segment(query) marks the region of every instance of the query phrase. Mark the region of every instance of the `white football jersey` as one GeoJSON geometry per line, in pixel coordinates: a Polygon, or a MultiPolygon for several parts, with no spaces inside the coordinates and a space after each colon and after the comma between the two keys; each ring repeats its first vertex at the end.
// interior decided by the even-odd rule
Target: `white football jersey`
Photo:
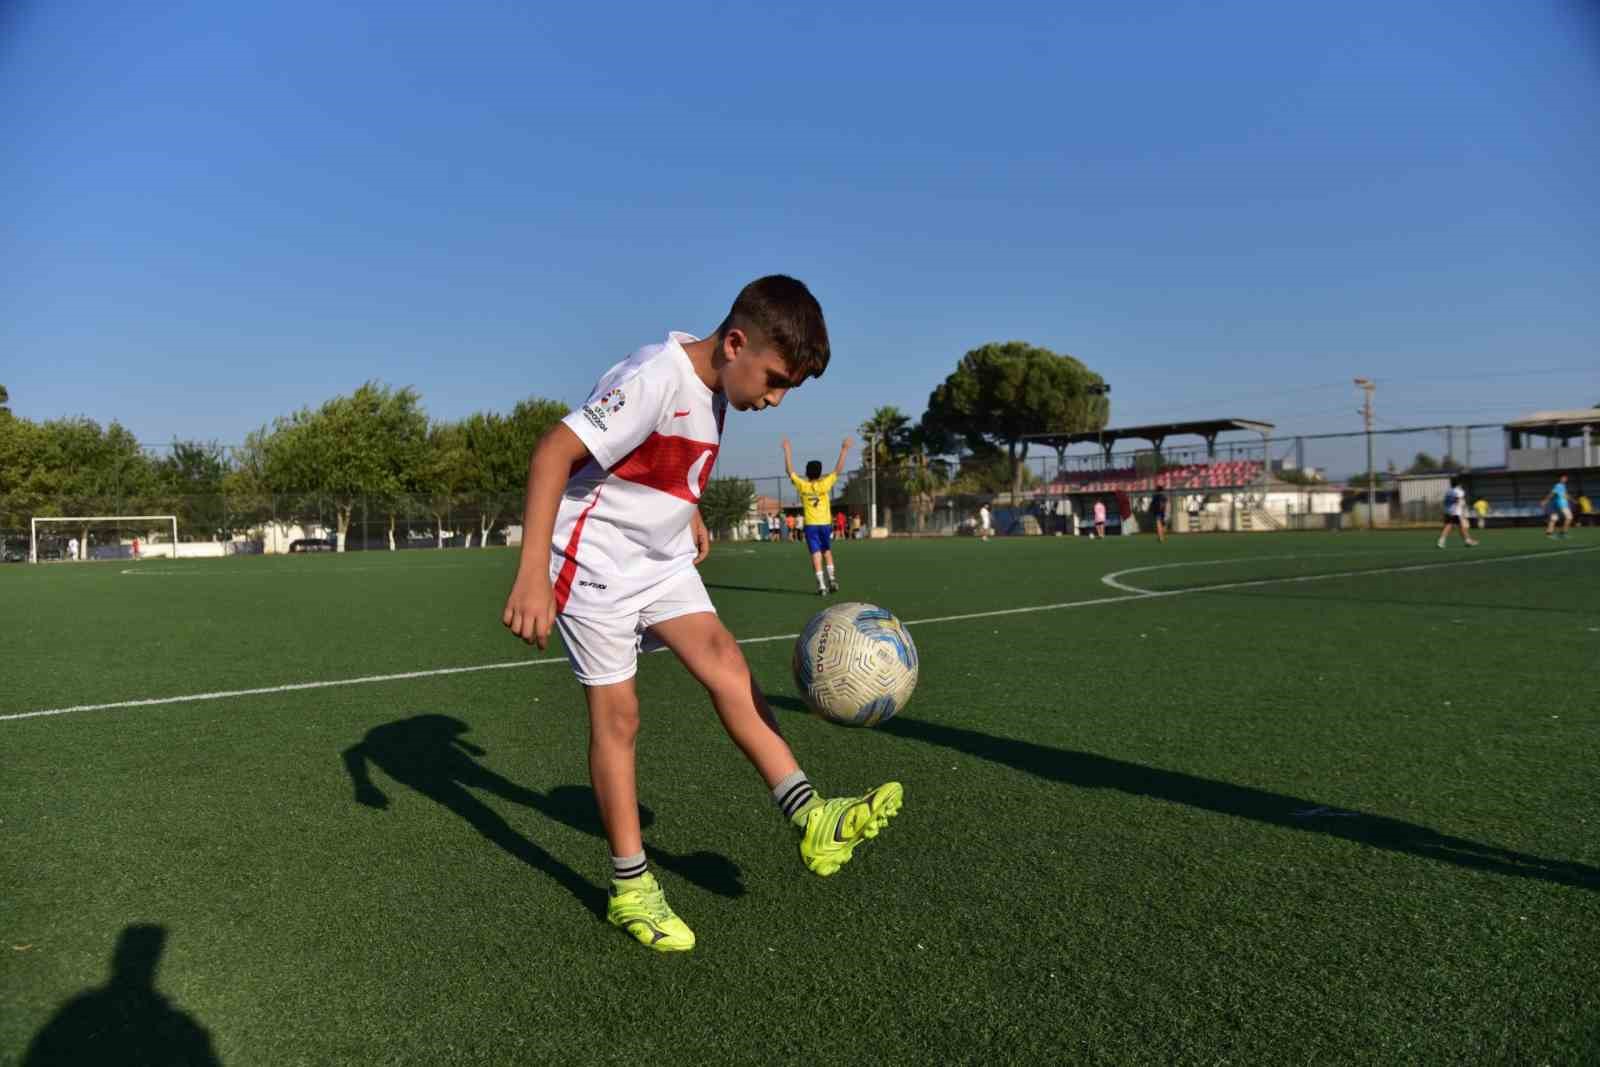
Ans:
{"type": "Polygon", "coordinates": [[[603,375],[585,403],[562,420],[586,445],[592,458],[572,472],[559,507],[552,537],[551,578],[559,612],[597,618],[636,614],[653,601],[662,585],[693,566],[695,549],[688,525],[714,468],[726,411],[726,397],[709,389],[696,373],[682,344],[699,340],[690,334],[671,332],[665,342],[642,347],[603,375]]]}
{"type": "Polygon", "coordinates": [[[1466,490],[1461,487],[1453,487],[1447,492],[1446,501],[1446,513],[1451,516],[1458,517],[1464,514],[1466,490]]]}

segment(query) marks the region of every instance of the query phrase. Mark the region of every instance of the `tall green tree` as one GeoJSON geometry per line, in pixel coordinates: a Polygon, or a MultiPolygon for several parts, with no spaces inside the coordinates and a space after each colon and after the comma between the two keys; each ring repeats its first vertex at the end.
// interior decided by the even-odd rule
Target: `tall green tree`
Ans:
{"type": "Polygon", "coordinates": [[[166,455],[155,461],[156,490],[161,510],[169,511],[178,517],[180,530],[209,539],[220,536],[226,527],[224,504],[224,480],[228,471],[227,455],[219,444],[174,440],[166,455]]]}
{"type": "Polygon", "coordinates": [[[403,471],[426,433],[426,420],[414,388],[396,389],[369,380],[348,396],[336,396],[315,409],[306,409],[276,421],[266,443],[266,476],[274,491],[301,495],[330,504],[334,511],[338,551],[344,551],[354,507],[366,496],[391,501],[403,488],[403,471]]]}
{"type": "Polygon", "coordinates": [[[469,457],[466,491],[478,513],[481,547],[487,547],[490,533],[507,517],[519,517],[530,459],[537,441],[569,411],[558,402],[531,397],[517,403],[509,414],[475,412],[462,422],[461,430],[469,457]]]}
{"type": "Polygon", "coordinates": [[[709,480],[698,504],[701,515],[709,531],[724,536],[744,522],[748,516],[756,496],[755,486],[750,480],[733,477],[722,477],[709,480]]]}
{"type": "Polygon", "coordinates": [[[446,518],[460,503],[459,497],[470,481],[472,470],[462,426],[459,422],[436,422],[429,425],[425,457],[415,476],[415,489],[434,521],[437,548],[443,548],[446,518]]]}
{"type": "Polygon", "coordinates": [[[864,448],[861,462],[864,467],[875,459],[877,468],[884,469],[893,467],[897,459],[905,454],[911,448],[911,435],[913,428],[911,421],[897,406],[885,405],[877,408],[869,418],[861,423],[858,429],[864,448]]]}
{"type": "Polygon", "coordinates": [[[1075,358],[1019,341],[986,344],[965,354],[955,370],[932,392],[922,424],[931,431],[963,437],[975,452],[982,443],[1005,449],[1009,460],[1012,492],[1021,492],[1030,435],[1089,431],[1103,427],[1109,416],[1109,396],[1089,394],[1087,387],[1104,383],[1101,377],[1075,358]]]}

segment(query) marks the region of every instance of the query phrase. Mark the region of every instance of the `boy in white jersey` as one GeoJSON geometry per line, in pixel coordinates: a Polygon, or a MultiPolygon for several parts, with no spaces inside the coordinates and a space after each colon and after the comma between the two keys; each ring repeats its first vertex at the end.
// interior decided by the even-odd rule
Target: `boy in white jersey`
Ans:
{"type": "Polygon", "coordinates": [[[1468,522],[1468,510],[1466,502],[1466,492],[1459,477],[1452,477],[1445,499],[1443,526],[1437,542],[1438,548],[1445,549],[1447,539],[1452,529],[1459,529],[1463,540],[1468,547],[1476,546],[1478,542],[1471,537],[1468,522]]]}
{"type": "Polygon", "coordinates": [[[521,563],[501,618],[514,634],[544,649],[552,628],[559,628],[575,673],[585,689],[590,722],[589,771],[614,864],[607,918],[653,950],[692,949],[695,935],[667,904],[644,859],[634,762],[640,709],[634,681],[638,651],[668,647],[706,689],[728,734],[765,780],[779,808],[799,832],[801,860],[817,875],[833,875],[863,840],[875,836],[900,806],[903,788],[893,781],[858,797],[822,800],[801,771],[732,634],[720,623],[695,567],[709,552],[709,537],[696,505],[714,466],[726,410],[758,411],[779,405],[788,390],[824,372],[831,355],[822,310],[804,284],[777,274],[747,284],[714,334],[704,339],[673,332],[661,343],[644,347],[603,375],[586,403],[539,440],[530,462],[521,563]]]}

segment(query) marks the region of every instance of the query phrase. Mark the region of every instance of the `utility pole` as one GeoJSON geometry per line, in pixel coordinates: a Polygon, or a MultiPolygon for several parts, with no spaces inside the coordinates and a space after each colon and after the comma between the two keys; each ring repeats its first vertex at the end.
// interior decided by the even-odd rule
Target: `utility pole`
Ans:
{"type": "Polygon", "coordinates": [[[1375,390],[1375,381],[1362,377],[1356,377],[1353,383],[1364,391],[1364,403],[1360,413],[1363,415],[1366,435],[1368,478],[1368,504],[1367,527],[1371,531],[1375,526],[1375,507],[1376,501],[1374,456],[1373,451],[1373,398],[1375,390]]]}
{"type": "Polygon", "coordinates": [[[878,438],[876,434],[863,434],[868,438],[869,446],[870,493],[868,537],[870,539],[878,524],[877,505],[876,458],[876,444],[878,438]]]}

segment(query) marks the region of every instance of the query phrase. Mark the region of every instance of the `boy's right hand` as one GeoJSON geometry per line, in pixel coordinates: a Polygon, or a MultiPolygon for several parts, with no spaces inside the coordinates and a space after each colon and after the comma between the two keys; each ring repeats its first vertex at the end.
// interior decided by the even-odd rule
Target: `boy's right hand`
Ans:
{"type": "Polygon", "coordinates": [[[544,574],[519,571],[502,614],[502,623],[518,637],[542,650],[546,649],[556,613],[555,599],[548,576],[544,574]]]}

